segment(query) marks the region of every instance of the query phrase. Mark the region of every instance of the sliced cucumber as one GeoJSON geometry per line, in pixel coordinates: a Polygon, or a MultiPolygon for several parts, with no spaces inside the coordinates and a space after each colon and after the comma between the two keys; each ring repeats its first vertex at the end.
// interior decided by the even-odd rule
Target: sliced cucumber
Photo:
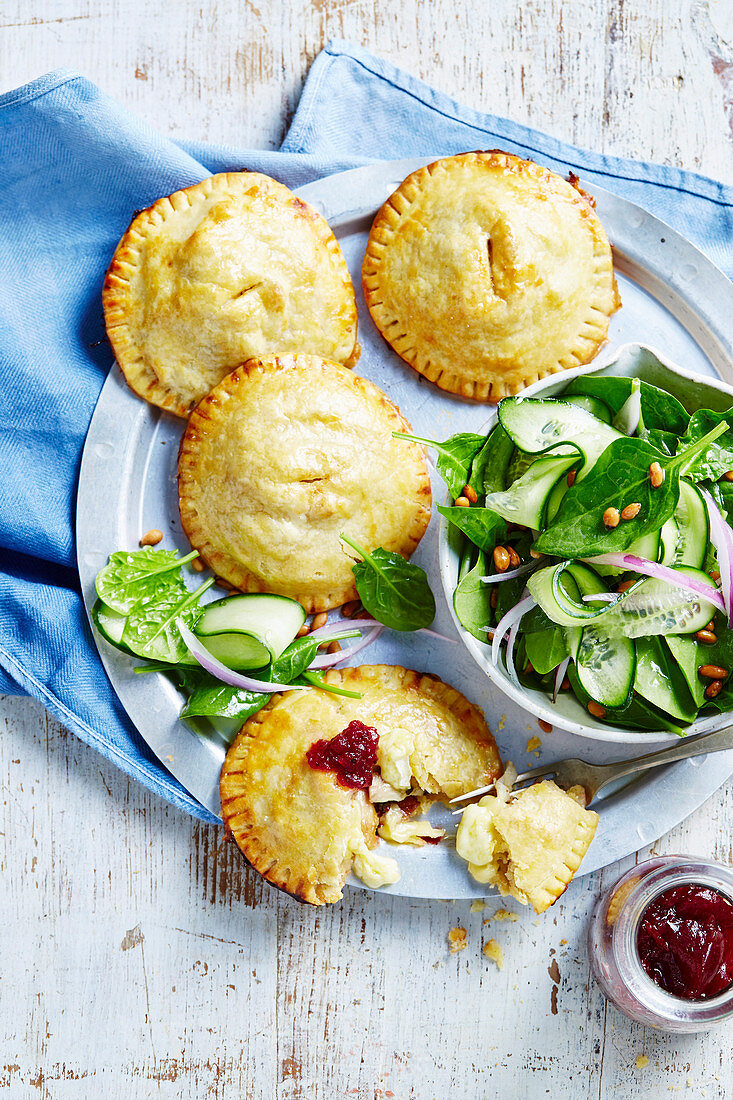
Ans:
{"type": "Polygon", "coordinates": [[[675,564],[677,557],[679,534],[679,529],[674,517],[670,517],[663,525],[660,531],[660,538],[659,551],[657,559],[662,565],[669,566],[675,564]]]}
{"type": "Polygon", "coordinates": [[[137,656],[129,647],[123,644],[121,640],[127,616],[116,611],[97,599],[92,609],[92,618],[96,627],[105,639],[116,648],[132,656],[137,656]]]}
{"type": "Polygon", "coordinates": [[[676,563],[701,569],[705,560],[709,538],[709,525],[707,509],[701,494],[694,485],[684,479],[680,479],[680,497],[673,517],[678,528],[678,536],[675,559],[676,563]]]}
{"type": "Polygon", "coordinates": [[[583,394],[566,394],[561,398],[564,402],[576,405],[603,422],[610,425],[612,421],[612,413],[610,409],[604,402],[597,398],[583,394]]]}
{"type": "Polygon", "coordinates": [[[501,424],[519,449],[531,453],[542,453],[553,447],[556,454],[569,454],[571,446],[581,451],[584,457],[583,467],[578,475],[579,479],[590,470],[601,454],[613,441],[624,437],[619,432],[584,409],[571,403],[552,399],[506,398],[499,404],[498,414],[501,424]]]}
{"type": "Polygon", "coordinates": [[[568,490],[567,478],[560,478],[551,491],[547,499],[545,516],[547,527],[553,522],[558,512],[563,499],[568,490]]]}
{"type": "Polygon", "coordinates": [[[235,670],[262,668],[272,660],[276,660],[295,636],[305,621],[305,612],[301,604],[287,597],[270,594],[251,594],[224,598],[205,607],[195,627],[195,632],[212,654],[229,667],[235,670]]]}
{"type": "Polygon", "coordinates": [[[634,642],[622,636],[612,637],[599,626],[591,625],[583,629],[575,658],[575,663],[578,680],[591,698],[605,706],[624,707],[629,701],[636,670],[636,650],[634,642]]]}
{"type": "Polygon", "coordinates": [[[692,635],[671,635],[664,638],[664,642],[681,670],[691,694],[697,707],[701,707],[705,702],[704,692],[705,686],[700,677],[698,670],[701,665],[706,663],[699,645],[692,635]]]}
{"type": "Polygon", "coordinates": [[[545,512],[548,499],[558,479],[563,479],[568,470],[577,460],[577,452],[569,455],[550,455],[537,458],[521,477],[503,492],[488,494],[485,501],[486,506],[508,521],[528,528],[539,529],[543,526],[545,512]]]}
{"type": "Polygon", "coordinates": [[[692,722],[697,715],[697,708],[687,685],[687,681],[680,668],[661,638],[649,636],[637,639],[637,664],[633,687],[643,698],[672,717],[684,723],[692,722]]]}

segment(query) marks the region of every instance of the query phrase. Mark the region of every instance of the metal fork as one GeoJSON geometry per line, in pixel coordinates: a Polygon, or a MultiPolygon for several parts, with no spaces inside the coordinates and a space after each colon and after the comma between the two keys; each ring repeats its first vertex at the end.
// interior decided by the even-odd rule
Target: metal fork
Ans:
{"type": "MultiPolygon", "coordinates": [[[[721,730],[692,737],[670,747],[638,757],[605,765],[595,765],[576,757],[538,766],[518,776],[513,787],[516,791],[517,784],[536,779],[553,777],[556,783],[566,789],[580,784],[585,790],[588,802],[592,801],[600,790],[612,781],[625,776],[684,759],[713,752],[733,749],[733,726],[721,730]]],[[[477,797],[494,789],[494,784],[467,793],[450,800],[454,803],[477,797]]]]}

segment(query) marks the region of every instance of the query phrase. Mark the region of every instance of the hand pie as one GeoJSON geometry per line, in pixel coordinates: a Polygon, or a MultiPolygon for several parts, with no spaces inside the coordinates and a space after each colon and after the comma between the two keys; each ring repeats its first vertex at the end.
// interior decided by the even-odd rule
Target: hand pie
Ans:
{"type": "Polygon", "coordinates": [[[550,781],[543,781],[518,792],[507,801],[490,794],[465,809],[456,835],[456,851],[469,865],[469,871],[477,881],[497,886],[502,895],[510,894],[525,904],[531,904],[538,914],[552,905],[568,886],[579,866],[594,836],[599,815],[586,809],[570,795],[550,781]]]}
{"type": "Polygon", "coordinates": [[[254,356],[300,352],[322,355],[350,366],[358,359],[356,303],[350,276],[339,246],[324,218],[275,180],[261,174],[242,172],[216,175],[162,199],[136,216],[116,249],[105,281],[103,299],[107,333],[119,364],[131,389],[150,402],[183,417],[236,365],[254,356]]]}
{"type": "Polygon", "coordinates": [[[392,439],[393,430],[410,431],[409,425],[380,389],[342,366],[316,357],[303,355],[251,360],[227,376],[193,411],[179,450],[179,508],[185,532],[206,563],[221,577],[243,592],[269,591],[298,599],[309,612],[327,610],[356,597],[351,558],[344,551],[339,537],[342,531],[369,550],[379,545],[408,557],[420,541],[430,518],[431,492],[423,448],[392,439]]]}
{"type": "Polygon", "coordinates": [[[359,700],[316,690],[278,694],[245,725],[228,752],[221,774],[221,796],[223,821],[248,861],[269,881],[308,903],[317,904],[339,900],[350,867],[371,886],[397,879],[396,863],[375,852],[378,818],[365,790],[342,787],[334,773],[310,767],[305,753],[318,741],[336,738],[354,719],[378,731],[377,762],[382,771],[396,741],[404,747],[412,775],[404,781],[405,788],[422,780],[436,796],[447,798],[493,780],[502,768],[495,742],[479,710],[455,690],[438,679],[398,667],[377,665],[328,671],[326,683],[362,693],[359,700]]]}
{"type": "Polygon", "coordinates": [[[405,361],[444,390],[482,401],[497,401],[546,376],[590,361],[606,338],[609,316],[619,305],[608,239],[588,197],[581,190],[541,166],[504,152],[471,152],[442,159],[411,174],[377,213],[370,234],[362,271],[366,303],[381,334],[405,361]]]}

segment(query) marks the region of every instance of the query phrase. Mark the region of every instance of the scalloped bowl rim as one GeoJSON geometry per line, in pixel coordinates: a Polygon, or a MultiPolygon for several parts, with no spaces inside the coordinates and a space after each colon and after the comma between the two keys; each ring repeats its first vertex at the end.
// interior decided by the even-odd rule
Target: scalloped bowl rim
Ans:
{"type": "MultiPolygon", "coordinates": [[[[494,665],[490,653],[490,646],[477,640],[458,621],[452,604],[457,574],[457,556],[448,539],[449,522],[441,516],[439,536],[439,564],[441,579],[448,607],[461,640],[477,664],[503,693],[522,708],[537,718],[571,733],[593,740],[641,745],[678,740],[678,735],[665,731],[634,731],[595,722],[572,695],[564,695],[559,698],[571,713],[565,713],[551,703],[545,694],[534,689],[517,687],[511,680],[502,665],[494,665]]],[[[650,345],[634,342],[629,342],[611,349],[588,364],[551,375],[534,383],[521,392],[521,397],[535,397],[562,389],[573,379],[594,373],[623,374],[630,372],[612,370],[625,357],[645,355],[656,360],[658,368],[690,383],[705,386],[729,396],[733,405],[733,388],[718,378],[686,371],[650,345]]],[[[730,724],[733,713],[727,712],[697,720],[688,727],[687,735],[710,732],[730,724]]],[[[497,413],[495,409],[481,430],[489,431],[497,422],[497,413]]]]}

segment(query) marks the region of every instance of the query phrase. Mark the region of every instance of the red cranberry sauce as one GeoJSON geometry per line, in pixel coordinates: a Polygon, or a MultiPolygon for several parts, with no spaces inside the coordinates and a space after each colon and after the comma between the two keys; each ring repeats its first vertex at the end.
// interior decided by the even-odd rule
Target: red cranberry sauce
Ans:
{"type": "Polygon", "coordinates": [[[665,991],[685,1000],[702,1000],[714,997],[733,984],[733,904],[716,889],[697,884],[670,888],[657,897],[643,912],[637,935],[637,947],[642,966],[651,979],[665,991]]]}
{"type": "Polygon", "coordinates": [[[377,730],[356,720],[350,723],[342,732],[332,739],[324,739],[317,741],[308,749],[306,754],[309,765],[314,769],[335,772],[338,783],[347,788],[366,790],[371,785],[374,769],[377,764],[377,749],[379,737],[377,730]]]}

